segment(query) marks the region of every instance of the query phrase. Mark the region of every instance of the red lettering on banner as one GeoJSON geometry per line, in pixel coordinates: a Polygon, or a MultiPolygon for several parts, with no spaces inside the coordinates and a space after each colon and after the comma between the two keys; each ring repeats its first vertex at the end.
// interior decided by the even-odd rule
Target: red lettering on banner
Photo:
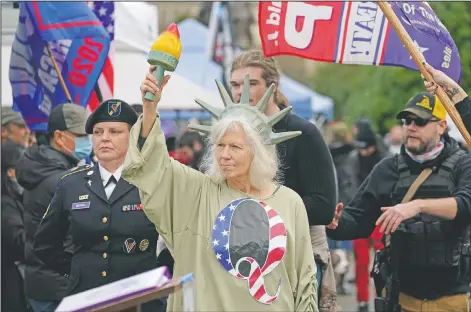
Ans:
{"type": "Polygon", "coordinates": [[[98,60],[99,56],[98,52],[97,52],[88,46],[81,46],[78,51],[78,55],[85,59],[86,59],[91,62],[95,62],[98,60]]]}
{"type": "Polygon", "coordinates": [[[339,24],[341,23],[345,3],[341,2],[314,1],[312,2],[259,2],[259,28],[264,54],[269,57],[282,54],[293,55],[303,57],[310,56],[320,60],[331,61],[335,60],[340,32],[339,24]]]}
{"type": "MultiPolygon", "coordinates": [[[[93,41],[93,38],[89,37],[88,37],[84,39],[84,42],[88,45],[93,47],[96,48],[99,53],[101,53],[103,49],[103,44],[100,42],[93,41]]],[[[104,39],[104,37],[100,37],[103,39],[104,39]]]]}
{"type": "Polygon", "coordinates": [[[69,78],[72,84],[73,84],[79,87],[84,87],[87,81],[87,77],[82,73],[74,70],[69,73],[69,78]]]}
{"type": "Polygon", "coordinates": [[[88,76],[93,70],[93,63],[89,63],[83,62],[83,59],[79,58],[75,58],[73,61],[72,65],[74,69],[79,70],[85,70],[88,76]]]}
{"type": "Polygon", "coordinates": [[[99,58],[99,53],[101,53],[103,49],[103,45],[101,42],[95,41],[90,36],[84,39],[85,46],[84,44],[78,49],[78,53],[77,57],[73,59],[72,64],[72,69],[69,73],[69,79],[72,84],[80,88],[85,86],[88,80],[88,75],[90,75],[95,65],[99,58]]]}

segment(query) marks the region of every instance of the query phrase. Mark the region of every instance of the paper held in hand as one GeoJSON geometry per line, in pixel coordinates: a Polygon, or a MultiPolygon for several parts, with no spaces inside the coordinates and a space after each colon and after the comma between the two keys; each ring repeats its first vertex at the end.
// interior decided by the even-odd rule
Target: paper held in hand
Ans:
{"type": "Polygon", "coordinates": [[[96,309],[105,305],[124,300],[131,297],[154,290],[157,290],[166,284],[170,281],[168,271],[166,267],[162,267],[152,270],[127,278],[99,287],[95,288],[73,295],[64,298],[56,310],[61,312],[65,311],[69,312],[88,311],[96,309]]]}

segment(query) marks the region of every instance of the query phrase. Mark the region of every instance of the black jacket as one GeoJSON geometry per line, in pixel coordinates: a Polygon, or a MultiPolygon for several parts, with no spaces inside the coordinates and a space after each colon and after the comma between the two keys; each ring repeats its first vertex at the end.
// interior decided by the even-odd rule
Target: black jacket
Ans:
{"type": "Polygon", "coordinates": [[[301,135],[297,137],[283,142],[277,145],[278,152],[281,159],[283,184],[298,193],[302,198],[307,211],[309,225],[326,225],[331,223],[337,202],[335,171],[331,155],[319,129],[312,123],[293,114],[288,114],[273,127],[275,132],[294,131],[302,131],[301,135]]]}
{"type": "Polygon", "coordinates": [[[19,198],[10,194],[2,187],[1,204],[1,259],[1,293],[2,297],[1,304],[1,310],[11,312],[20,312],[27,311],[27,307],[24,292],[24,283],[18,267],[15,262],[24,262],[24,244],[25,236],[23,222],[23,206],[19,198]]]}
{"type": "Polygon", "coordinates": [[[371,167],[369,165],[367,170],[362,169],[360,157],[362,157],[357,149],[352,150],[348,156],[347,162],[347,166],[346,170],[352,178],[350,185],[349,183],[350,188],[344,191],[349,195],[347,200],[342,203],[347,204],[353,197],[362,183],[365,179],[370,173],[371,168],[378,163],[383,159],[392,155],[389,152],[387,147],[380,136],[376,136],[376,152],[371,156],[369,156],[367,161],[372,163],[371,167]]]}
{"type": "MultiPolygon", "coordinates": [[[[350,240],[369,237],[375,228],[375,223],[381,214],[381,207],[388,207],[393,205],[392,194],[399,177],[397,165],[397,155],[384,159],[377,165],[360,187],[353,199],[343,210],[337,230],[327,230],[327,235],[333,240],[350,240]]],[[[452,172],[452,179],[455,183],[454,197],[457,201],[458,213],[454,220],[457,226],[464,226],[471,223],[471,155],[467,154],[461,158],[452,172]]],[[[433,274],[422,275],[418,274],[416,280],[419,286],[407,292],[411,296],[430,299],[469,291],[469,283],[463,283],[444,288],[437,286],[442,282],[433,274]]],[[[411,173],[418,174],[424,169],[440,165],[443,160],[458,149],[456,141],[445,135],[445,148],[436,159],[420,164],[412,160],[402,146],[401,153],[407,163],[411,173]]]]}
{"type": "Polygon", "coordinates": [[[76,161],[48,145],[43,145],[39,146],[33,146],[28,149],[20,159],[17,165],[16,173],[18,181],[24,188],[23,200],[24,210],[24,221],[26,241],[25,242],[25,260],[26,264],[25,277],[25,288],[26,296],[31,299],[42,300],[61,300],[65,294],[67,282],[67,278],[47,267],[37,258],[33,252],[33,244],[34,236],[41,220],[54,195],[56,187],[62,174],[76,165],[76,161]]]}
{"type": "Polygon", "coordinates": [[[1,247],[2,249],[2,262],[7,262],[24,261],[25,234],[23,220],[24,209],[20,198],[15,198],[13,195],[5,194],[2,189],[1,202],[1,222],[2,227],[1,229],[2,235],[1,239],[2,243],[1,247]]]}
{"type": "Polygon", "coordinates": [[[467,131],[471,133],[471,100],[469,96],[468,96],[460,102],[455,105],[455,106],[461,117],[467,131]]]}
{"type": "Polygon", "coordinates": [[[352,170],[351,166],[349,162],[349,155],[354,149],[353,145],[349,144],[340,143],[334,144],[329,145],[329,149],[331,153],[336,171],[337,185],[338,197],[338,201],[343,203],[347,203],[351,200],[352,194],[350,193],[353,188],[354,179],[352,170]]]}
{"type": "MultiPolygon", "coordinates": [[[[158,267],[156,252],[158,234],[154,225],[147,217],[142,209],[138,189],[121,177],[108,200],[100,174],[99,168],[86,165],[69,172],[61,178],[55,195],[36,233],[34,244],[34,253],[46,264],[62,275],[70,274],[67,295],[74,294],[144,272],[151,270],[158,267]],[[70,233],[74,248],[70,251],[64,248],[63,242],[68,232],[70,233]]],[[[146,304],[145,310],[157,311],[165,308],[161,303],[152,301],[153,308],[146,304]]]]}

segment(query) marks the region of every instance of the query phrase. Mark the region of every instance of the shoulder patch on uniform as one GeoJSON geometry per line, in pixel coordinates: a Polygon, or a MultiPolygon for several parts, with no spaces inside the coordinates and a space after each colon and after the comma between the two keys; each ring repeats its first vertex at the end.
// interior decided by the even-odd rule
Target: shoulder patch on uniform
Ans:
{"type": "Polygon", "coordinates": [[[79,166],[71,169],[66,172],[61,178],[62,179],[70,175],[87,170],[91,168],[92,168],[92,166],[87,164],[88,165],[79,166]]]}

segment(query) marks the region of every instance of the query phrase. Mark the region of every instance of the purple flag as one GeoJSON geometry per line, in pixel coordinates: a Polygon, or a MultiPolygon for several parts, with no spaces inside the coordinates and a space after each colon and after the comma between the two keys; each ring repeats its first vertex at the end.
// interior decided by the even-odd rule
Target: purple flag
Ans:
{"type": "MultiPolygon", "coordinates": [[[[431,8],[426,2],[398,2],[390,2],[394,11],[416,45],[423,54],[426,61],[434,67],[443,71],[453,79],[459,81],[461,74],[461,62],[458,49],[453,39],[448,31],[431,8]]],[[[381,65],[388,65],[403,64],[412,69],[419,70],[406,49],[400,49],[400,54],[394,47],[403,45],[395,31],[391,29],[387,47],[384,55],[384,59],[381,65]]]]}

